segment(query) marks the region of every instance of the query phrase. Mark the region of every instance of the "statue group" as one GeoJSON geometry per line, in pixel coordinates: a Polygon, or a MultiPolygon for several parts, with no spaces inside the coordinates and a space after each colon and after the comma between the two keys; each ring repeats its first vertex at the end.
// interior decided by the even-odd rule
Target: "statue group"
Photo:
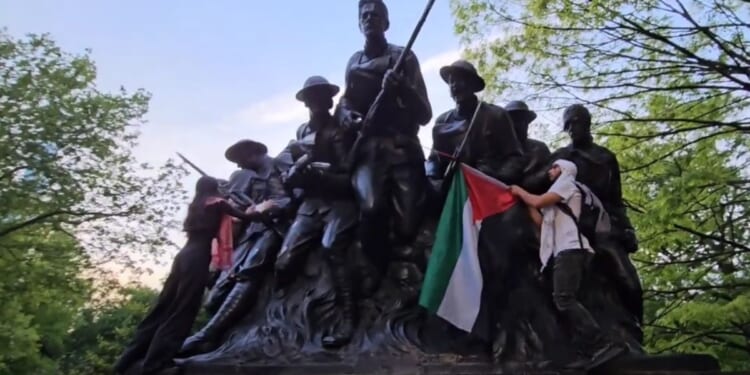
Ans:
{"type": "Polygon", "coordinates": [[[295,139],[277,157],[269,157],[263,143],[243,139],[228,149],[225,157],[240,167],[221,187],[228,201],[239,210],[264,204],[263,218],[246,225],[236,224],[232,267],[213,278],[205,305],[212,318],[182,345],[181,355],[185,366],[197,368],[224,368],[372,363],[378,368],[386,362],[435,363],[482,362],[509,372],[542,369],[593,369],[626,358],[645,358],[642,342],[643,305],[641,283],[629,255],[639,247],[623,203],[618,163],[614,153],[593,142],[590,111],[578,103],[565,109],[562,121],[571,143],[553,152],[542,142],[528,138],[528,128],[537,115],[522,101],[511,101],[504,107],[479,101],[477,95],[486,85],[471,63],[460,60],[439,70],[456,105],[435,119],[432,150],[426,158],[416,133],[434,117],[418,60],[409,48],[389,44],[384,36],[389,26],[388,7],[380,0],[359,0],[359,27],[366,40],[363,49],[354,53],[347,64],[344,93],[334,107],[339,88],[320,76],[309,77],[295,97],[309,109],[310,120],[299,127],[295,139]],[[431,257],[437,225],[458,166],[465,166],[514,188],[516,204],[483,220],[477,241],[481,290],[471,290],[482,298],[473,327],[460,329],[419,305],[423,277],[438,260],[431,257]],[[573,165],[575,179],[597,197],[611,220],[609,230],[581,243],[579,256],[540,257],[540,234],[525,196],[544,196],[552,184],[551,169],[565,169],[565,161],[573,165]]]}

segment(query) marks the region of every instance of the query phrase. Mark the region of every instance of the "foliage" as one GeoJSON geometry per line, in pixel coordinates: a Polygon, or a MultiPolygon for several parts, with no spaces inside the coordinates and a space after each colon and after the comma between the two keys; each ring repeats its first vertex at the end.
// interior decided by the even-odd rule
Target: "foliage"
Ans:
{"type": "Polygon", "coordinates": [[[32,35],[18,40],[0,29],[0,205],[3,209],[0,219],[0,348],[0,374],[56,373],[54,360],[67,351],[64,340],[76,315],[102,280],[108,279],[101,266],[135,269],[145,260],[158,254],[168,242],[166,230],[174,225],[176,205],[185,196],[178,180],[186,172],[170,163],[159,169],[138,163],[132,154],[150,97],[144,91],[108,93],[99,91],[95,85],[96,69],[88,54],[72,55],[64,52],[47,36],[32,35]]]}
{"type": "Polygon", "coordinates": [[[646,288],[647,315],[646,344],[652,353],[681,352],[708,352],[717,356],[725,369],[750,369],[750,276],[747,271],[750,260],[750,216],[748,138],[750,123],[747,107],[750,88],[749,25],[746,21],[750,3],[730,0],[675,0],[609,1],[531,0],[516,2],[485,0],[453,0],[452,6],[456,19],[456,30],[468,48],[467,57],[477,62],[493,96],[525,100],[559,116],[559,109],[573,102],[585,102],[595,115],[597,139],[617,154],[623,173],[624,195],[633,208],[629,213],[639,233],[641,250],[634,255],[646,288]]]}
{"type": "MultiPolygon", "coordinates": [[[[62,373],[69,375],[109,374],[113,365],[133,336],[136,326],[149,310],[158,295],[155,290],[143,287],[135,286],[119,290],[116,298],[108,298],[96,304],[87,307],[77,318],[73,328],[66,340],[65,345],[69,351],[60,359],[60,366],[62,373]]],[[[193,325],[196,330],[208,321],[208,316],[203,309],[193,325]]]]}
{"type": "Polygon", "coordinates": [[[65,345],[69,351],[60,359],[60,368],[64,374],[72,375],[103,374],[110,373],[113,364],[121,353],[124,347],[132,338],[135,328],[146,312],[157,295],[156,291],[142,287],[133,287],[119,290],[116,297],[87,307],[78,315],[71,331],[66,340],[65,345]]]}

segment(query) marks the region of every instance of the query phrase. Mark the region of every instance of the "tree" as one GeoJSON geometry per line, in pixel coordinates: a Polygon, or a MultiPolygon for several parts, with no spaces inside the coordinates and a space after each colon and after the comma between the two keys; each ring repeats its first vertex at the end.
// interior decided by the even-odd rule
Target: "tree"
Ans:
{"type": "Polygon", "coordinates": [[[89,298],[96,282],[106,280],[102,265],[114,263],[119,269],[141,267],[144,260],[152,261],[169,243],[165,231],[175,226],[176,205],[186,200],[179,182],[185,171],[169,162],[159,170],[139,162],[132,155],[150,96],[145,91],[108,93],[98,90],[95,84],[96,70],[88,55],[72,55],[64,52],[47,36],[32,35],[19,40],[0,29],[0,206],[3,210],[0,220],[0,347],[7,348],[0,355],[0,373],[54,373],[54,359],[64,351],[63,340],[75,315],[89,298]]]}
{"type": "MultiPolygon", "coordinates": [[[[65,375],[107,374],[111,372],[112,367],[132,337],[137,325],[149,310],[158,294],[155,290],[140,286],[133,286],[118,290],[117,296],[110,296],[88,306],[78,315],[71,331],[65,341],[66,353],[60,360],[60,368],[65,375]]],[[[209,317],[203,309],[194,325],[194,328],[202,327],[207,321],[209,317]]]]}
{"type": "Polygon", "coordinates": [[[135,328],[146,312],[157,295],[156,291],[142,287],[132,287],[119,290],[116,296],[112,296],[101,302],[93,304],[84,309],[77,317],[72,329],[66,340],[65,345],[68,350],[60,361],[60,366],[63,373],[68,375],[103,374],[111,372],[111,368],[127,343],[132,337],[135,328]]]}
{"type": "Polygon", "coordinates": [[[456,19],[456,30],[467,47],[467,57],[476,61],[483,76],[488,78],[489,91],[497,97],[523,98],[558,115],[560,108],[573,102],[584,103],[594,110],[597,139],[617,154],[623,172],[624,194],[631,207],[631,216],[640,236],[641,250],[634,255],[647,291],[646,344],[652,352],[709,352],[715,354],[727,369],[750,369],[750,275],[746,272],[750,257],[749,165],[748,148],[750,125],[747,108],[750,83],[749,23],[742,19],[750,9],[748,2],[721,0],[570,1],[566,0],[530,0],[518,2],[483,0],[455,0],[451,3],[456,19]]]}

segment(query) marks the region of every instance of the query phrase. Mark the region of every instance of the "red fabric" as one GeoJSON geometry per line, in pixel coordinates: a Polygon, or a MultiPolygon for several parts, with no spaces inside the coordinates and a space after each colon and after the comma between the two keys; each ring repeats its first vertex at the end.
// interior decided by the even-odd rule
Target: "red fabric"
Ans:
{"type": "MultiPolygon", "coordinates": [[[[211,266],[213,269],[224,270],[231,268],[232,264],[233,242],[233,234],[232,217],[226,214],[222,214],[220,221],[219,229],[212,243],[211,256],[211,266]]],[[[206,203],[206,206],[220,202],[222,198],[209,198],[206,203]]]]}
{"type": "Polygon", "coordinates": [[[466,183],[470,201],[472,206],[473,218],[475,223],[495,214],[501,213],[511,208],[518,201],[511,193],[509,187],[505,184],[465,164],[461,164],[461,169],[466,183]]]}

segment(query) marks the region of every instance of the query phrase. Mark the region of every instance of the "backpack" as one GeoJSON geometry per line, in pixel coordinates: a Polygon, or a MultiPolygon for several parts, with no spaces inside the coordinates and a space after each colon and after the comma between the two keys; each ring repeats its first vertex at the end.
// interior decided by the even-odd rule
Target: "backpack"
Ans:
{"type": "Polygon", "coordinates": [[[611,229],[610,217],[599,198],[585,185],[576,181],[575,184],[581,194],[581,201],[580,214],[578,219],[567,204],[560,202],[557,203],[557,207],[574,221],[578,229],[579,241],[583,247],[581,235],[585,236],[593,247],[598,235],[609,233],[611,229]]]}

